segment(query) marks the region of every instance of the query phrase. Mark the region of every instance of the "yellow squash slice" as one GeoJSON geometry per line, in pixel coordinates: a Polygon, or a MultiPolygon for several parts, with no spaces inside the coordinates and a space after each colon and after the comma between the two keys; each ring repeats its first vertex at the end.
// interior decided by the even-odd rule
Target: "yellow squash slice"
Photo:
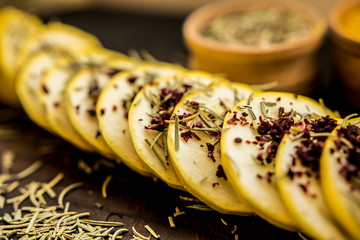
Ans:
{"type": "Polygon", "coordinates": [[[128,112],[133,99],[140,90],[146,84],[158,77],[170,76],[185,70],[183,68],[171,64],[161,63],[143,63],[132,70],[120,73],[113,78],[103,89],[99,97],[96,108],[99,124],[102,134],[107,144],[122,161],[133,170],[143,175],[153,175],[148,166],[140,159],[135,150],[130,135],[128,119],[128,112]]]}
{"type": "Polygon", "coordinates": [[[42,91],[46,91],[46,89],[42,88],[41,82],[46,72],[56,63],[57,59],[69,56],[65,54],[56,50],[52,50],[43,50],[30,57],[25,65],[21,69],[16,81],[16,91],[22,105],[24,109],[27,114],[35,123],[49,131],[52,131],[45,117],[46,114],[44,106],[40,100],[39,93],[42,91]]]}
{"type": "Polygon", "coordinates": [[[11,7],[7,7],[0,10],[0,80],[0,100],[6,103],[16,105],[20,103],[15,92],[15,82],[16,68],[14,67],[17,62],[17,57],[19,50],[29,36],[30,36],[39,29],[42,23],[40,19],[15,8],[11,7]]]}
{"type": "MultiPolygon", "coordinates": [[[[76,146],[83,150],[90,151],[95,151],[94,147],[85,140],[74,128],[70,121],[66,111],[65,102],[65,95],[64,95],[66,87],[71,78],[81,69],[92,65],[107,64],[107,66],[111,66],[116,61],[123,62],[123,70],[131,69],[134,65],[134,63],[123,57],[119,54],[102,48],[91,48],[79,53],[75,54],[71,57],[59,59],[56,63],[45,75],[41,82],[41,86],[45,91],[41,91],[39,97],[45,108],[46,119],[52,130],[59,135],[76,146]]],[[[111,69],[109,69],[109,70],[111,74],[111,69]]]]}
{"type": "Polygon", "coordinates": [[[286,209],[282,201],[275,183],[277,176],[273,176],[274,172],[274,155],[276,152],[276,147],[282,136],[282,131],[277,131],[276,126],[270,136],[269,131],[270,127],[279,125],[285,130],[289,126],[287,118],[298,121],[303,117],[311,117],[324,115],[328,115],[328,111],[311,99],[304,97],[288,93],[268,92],[255,94],[250,98],[239,103],[225,116],[221,141],[221,156],[225,172],[228,176],[229,180],[238,196],[249,204],[257,214],[274,225],[290,230],[297,230],[298,226],[296,222],[286,209]]]}
{"type": "Polygon", "coordinates": [[[97,38],[92,35],[81,30],[75,27],[65,24],[57,22],[52,22],[40,28],[39,31],[34,34],[26,40],[21,48],[20,48],[16,63],[14,66],[16,68],[22,65],[26,58],[32,55],[38,51],[45,48],[55,48],[59,47],[67,51],[75,52],[83,50],[93,46],[101,47],[101,44],[97,38]]]}
{"type": "Polygon", "coordinates": [[[191,71],[176,75],[157,79],[153,82],[145,86],[136,96],[131,105],[129,113],[129,127],[131,136],[136,152],[142,160],[153,172],[157,176],[169,185],[175,188],[183,189],[183,185],[178,178],[168,158],[167,153],[166,141],[167,127],[166,120],[169,120],[176,104],[180,100],[183,95],[189,91],[201,88],[205,88],[216,82],[223,81],[223,79],[206,73],[194,71],[191,71]]]}
{"type": "Polygon", "coordinates": [[[223,171],[220,156],[220,149],[219,144],[221,133],[221,127],[225,113],[240,100],[244,99],[254,91],[251,87],[242,84],[230,83],[225,82],[207,89],[193,91],[182,98],[180,102],[176,105],[172,119],[168,126],[167,143],[171,163],[174,168],[177,175],[187,191],[209,206],[220,212],[235,214],[248,214],[252,212],[251,208],[242,201],[238,199],[227,178],[223,171]]]}
{"type": "Polygon", "coordinates": [[[324,201],[319,179],[319,171],[323,166],[319,165],[320,157],[326,137],[337,125],[337,120],[327,117],[323,117],[310,122],[305,122],[303,126],[302,124],[293,128],[299,130],[294,133],[285,135],[282,140],[279,146],[275,161],[275,175],[279,177],[277,184],[281,197],[287,209],[296,220],[303,232],[316,239],[347,239],[336,224],[329,211],[324,201]]]}
{"type": "Polygon", "coordinates": [[[105,142],[100,129],[96,114],[96,105],[99,95],[103,88],[109,81],[116,71],[120,71],[127,70],[134,67],[136,63],[129,59],[114,61],[115,64],[106,63],[106,65],[96,65],[83,68],[73,76],[73,77],[66,87],[65,99],[66,105],[66,111],[71,123],[76,131],[102,155],[108,158],[120,161],[115,155],[105,142]]]}
{"type": "Polygon", "coordinates": [[[360,199],[360,193],[358,181],[359,181],[359,161],[360,143],[359,145],[360,123],[360,117],[346,122],[343,129],[352,129],[353,134],[344,134],[345,131],[338,132],[341,126],[334,130],[325,143],[320,162],[321,168],[320,170],[322,187],[325,200],[330,210],[341,225],[352,237],[354,239],[360,239],[360,207],[359,203],[360,199]],[[352,160],[349,161],[350,153],[352,160]]]}

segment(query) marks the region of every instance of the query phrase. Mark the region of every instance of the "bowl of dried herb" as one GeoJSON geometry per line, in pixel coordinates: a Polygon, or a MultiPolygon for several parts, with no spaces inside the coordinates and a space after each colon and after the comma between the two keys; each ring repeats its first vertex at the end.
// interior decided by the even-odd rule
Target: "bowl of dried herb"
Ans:
{"type": "Polygon", "coordinates": [[[267,84],[276,82],[277,86],[272,90],[289,91],[307,95],[314,86],[314,80],[318,72],[317,48],[321,45],[326,29],[326,23],[323,17],[313,9],[303,4],[291,1],[266,0],[245,1],[222,1],[210,4],[198,9],[189,15],[183,24],[183,33],[185,42],[190,52],[188,64],[190,68],[223,74],[231,80],[256,85],[267,84]]]}
{"type": "Polygon", "coordinates": [[[360,0],[349,0],[338,2],[332,9],[329,16],[332,61],[334,65],[335,74],[341,82],[346,96],[355,107],[360,108],[360,97],[359,93],[360,89],[360,14],[360,0]]]}

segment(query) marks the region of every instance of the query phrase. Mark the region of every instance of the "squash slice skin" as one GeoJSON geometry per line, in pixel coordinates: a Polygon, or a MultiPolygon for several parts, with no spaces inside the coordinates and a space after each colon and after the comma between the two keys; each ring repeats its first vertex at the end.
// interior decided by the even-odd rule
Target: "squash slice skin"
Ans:
{"type": "Polygon", "coordinates": [[[57,59],[61,57],[58,52],[50,50],[39,52],[28,59],[27,63],[21,68],[19,75],[16,82],[16,91],[22,105],[25,111],[30,118],[34,122],[41,127],[51,132],[52,130],[45,118],[46,113],[43,105],[39,97],[39,93],[44,90],[41,86],[41,82],[45,74],[55,63],[57,59]]]}
{"type": "MultiPolygon", "coordinates": [[[[279,146],[278,153],[276,157],[276,162],[275,173],[279,176],[284,176],[277,181],[277,185],[282,199],[288,210],[297,221],[302,231],[316,239],[346,239],[348,238],[337,225],[336,221],[332,217],[324,201],[320,183],[316,177],[314,176],[309,177],[305,175],[291,179],[287,174],[293,163],[293,156],[295,156],[296,148],[300,143],[302,139],[292,141],[289,135],[287,133],[282,140],[279,146]],[[299,186],[306,186],[306,194],[304,191],[303,187],[299,186]]],[[[302,165],[297,161],[294,171],[300,171],[307,169],[298,165],[302,165]]]]}
{"type": "Polygon", "coordinates": [[[184,69],[170,64],[160,63],[142,63],[132,70],[117,74],[104,88],[99,97],[96,109],[100,128],[105,140],[108,145],[120,159],[122,159],[123,163],[133,170],[144,176],[153,176],[151,169],[140,159],[135,150],[131,139],[127,115],[132,99],[136,94],[147,82],[152,80],[148,76],[163,76],[172,75],[179,72],[184,71],[184,69]]]}
{"type": "Polygon", "coordinates": [[[5,7],[0,10],[0,77],[1,81],[0,96],[0,101],[12,105],[19,105],[19,100],[16,94],[15,90],[16,70],[15,65],[17,61],[17,57],[20,49],[24,42],[41,27],[42,23],[39,18],[12,7],[5,7]]]}
{"type": "Polygon", "coordinates": [[[57,60],[55,65],[48,70],[41,82],[41,85],[48,90],[45,92],[40,90],[39,97],[45,108],[46,115],[46,119],[54,132],[74,145],[85,151],[94,152],[95,148],[82,137],[75,129],[71,123],[66,110],[65,90],[72,77],[82,68],[86,67],[90,64],[97,65],[105,64],[111,66],[115,64],[122,64],[125,69],[133,68],[135,63],[119,53],[102,48],[94,47],[90,47],[79,52],[69,53],[70,56],[66,58],[61,58],[57,60]]]}
{"type": "MultiPolygon", "coordinates": [[[[193,131],[202,140],[197,140],[192,138],[186,141],[179,135],[179,149],[176,150],[175,123],[170,123],[168,129],[167,142],[170,159],[177,175],[187,191],[212,208],[222,213],[247,215],[252,214],[251,208],[237,198],[232,188],[227,180],[223,177],[218,177],[217,174],[218,169],[221,165],[219,150],[219,145],[214,143],[219,140],[216,136],[212,137],[199,131],[193,131]],[[213,153],[213,160],[208,157],[208,152],[207,144],[215,145],[213,153]]],[[[236,91],[238,96],[249,96],[254,90],[248,86],[236,84],[221,83],[205,90],[196,90],[186,95],[175,107],[174,114],[181,115],[184,113],[193,113],[197,111],[188,107],[189,102],[196,102],[210,109],[220,116],[227,112],[225,108],[234,104],[235,94],[236,91]]],[[[190,122],[203,121],[198,117],[190,122]]],[[[179,134],[183,133],[187,130],[179,130],[179,134]]],[[[220,125],[222,120],[217,120],[220,125]]]]}
{"type": "MultiPolygon", "coordinates": [[[[352,199],[351,195],[356,198],[359,198],[359,194],[358,190],[350,191],[350,185],[339,173],[341,165],[337,162],[337,155],[334,154],[332,149],[337,149],[334,142],[337,138],[338,140],[337,133],[338,128],[333,130],[332,134],[328,138],[325,143],[323,152],[320,161],[321,166],[320,173],[324,198],[329,209],[338,222],[348,233],[353,239],[360,239],[360,208],[352,199]]],[[[347,124],[352,123],[352,124],[358,122],[360,118],[356,118],[348,121],[347,124]]],[[[360,123],[355,125],[360,127],[360,123]]]]}
{"type": "Polygon", "coordinates": [[[42,81],[42,86],[45,86],[47,90],[47,93],[43,92],[40,94],[40,98],[44,105],[46,114],[45,118],[49,125],[52,130],[58,135],[71,143],[77,147],[85,151],[92,152],[96,150],[78,134],[71,124],[65,109],[65,101],[63,97],[61,92],[63,92],[65,88],[67,82],[75,72],[71,69],[65,69],[67,68],[59,65],[63,65],[58,62],[55,66],[51,67],[45,75],[42,81]]]}
{"type": "MultiPolygon", "coordinates": [[[[239,103],[225,116],[223,129],[227,129],[223,132],[220,143],[221,151],[221,156],[225,173],[229,176],[229,180],[239,198],[244,200],[253,208],[255,213],[271,223],[282,228],[292,231],[297,231],[299,227],[296,220],[290,215],[281,199],[277,188],[272,181],[269,182],[265,177],[274,172],[274,168],[273,164],[262,165],[257,162],[257,155],[264,152],[267,147],[266,143],[261,147],[262,143],[254,137],[260,134],[256,130],[260,123],[260,115],[264,121],[269,121],[266,116],[276,119],[281,106],[286,114],[292,110],[305,114],[310,114],[315,112],[319,115],[327,115],[332,113],[322,107],[315,101],[306,97],[289,93],[269,92],[254,94],[251,101],[245,100],[239,103]],[[265,104],[262,112],[261,108],[261,104],[265,104]],[[255,119],[254,121],[251,112],[254,114],[255,119]],[[234,115],[238,120],[234,121],[234,115]],[[247,106],[251,107],[250,112],[247,106]]],[[[299,116],[295,116],[299,120],[299,116]]]]}
{"type": "MultiPolygon", "coordinates": [[[[132,103],[129,113],[129,127],[131,136],[136,152],[142,160],[153,172],[153,173],[170,186],[179,189],[185,189],[178,178],[170,162],[165,159],[165,152],[158,144],[154,145],[155,151],[158,153],[159,159],[153,150],[149,146],[145,139],[151,144],[159,133],[158,131],[147,129],[144,128],[150,125],[152,118],[148,114],[156,114],[157,111],[151,103],[149,96],[155,97],[160,95],[161,89],[168,88],[172,91],[176,89],[180,91],[184,91],[185,86],[192,86],[191,90],[208,87],[210,85],[220,81],[225,81],[224,79],[210,74],[198,71],[189,71],[177,75],[157,79],[150,84],[146,85],[136,96],[132,103]]],[[[158,140],[163,144],[166,142],[166,134],[158,140]]]]}
{"type": "Polygon", "coordinates": [[[119,61],[117,66],[102,65],[99,67],[94,67],[90,66],[83,68],[78,72],[74,76],[67,85],[65,93],[66,105],[66,109],[71,123],[77,132],[88,142],[102,155],[108,158],[121,162],[121,161],[107,145],[103,137],[96,114],[96,105],[99,95],[106,84],[110,81],[112,74],[109,75],[109,70],[111,73],[114,69],[121,70],[125,70],[132,65],[131,60],[124,60],[123,62],[119,61]]]}
{"type": "Polygon", "coordinates": [[[78,28],[63,23],[57,22],[52,22],[42,26],[24,42],[23,46],[20,48],[15,66],[16,68],[22,65],[23,61],[30,56],[43,49],[50,49],[59,48],[65,51],[74,52],[80,52],[90,47],[100,47],[102,46],[99,40],[94,36],[78,28]]]}

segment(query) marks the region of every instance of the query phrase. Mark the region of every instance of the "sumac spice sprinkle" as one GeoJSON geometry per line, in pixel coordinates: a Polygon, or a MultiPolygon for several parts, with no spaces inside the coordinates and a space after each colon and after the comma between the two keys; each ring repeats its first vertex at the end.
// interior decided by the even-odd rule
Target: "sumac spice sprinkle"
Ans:
{"type": "Polygon", "coordinates": [[[76,105],[78,106],[75,106],[76,114],[79,114],[80,110],[80,105],[76,105]]]}
{"type": "Polygon", "coordinates": [[[266,148],[264,153],[261,153],[256,156],[256,159],[262,164],[268,164],[272,163],[274,159],[277,152],[278,145],[281,141],[284,135],[289,132],[291,126],[294,125],[294,120],[289,115],[285,115],[284,110],[281,106],[279,110],[278,118],[274,119],[267,120],[263,120],[262,116],[259,116],[260,123],[257,129],[258,135],[254,137],[258,142],[260,149],[264,149],[264,143],[271,142],[266,148]]]}
{"type": "Polygon", "coordinates": [[[41,86],[42,90],[46,95],[47,93],[48,95],[49,91],[46,85],[42,84],[41,86]]]}
{"type": "Polygon", "coordinates": [[[60,103],[58,102],[56,102],[52,105],[56,108],[60,106],[60,103]]]}
{"type": "MultiPolygon", "coordinates": [[[[159,103],[151,102],[152,107],[158,106],[158,110],[157,114],[151,119],[151,125],[145,126],[145,129],[154,130],[161,132],[166,130],[168,126],[167,120],[170,120],[172,112],[175,106],[181,99],[186,91],[190,90],[191,86],[183,84],[181,89],[171,89],[170,87],[162,88],[159,93],[159,103]]],[[[196,139],[201,139],[193,132],[190,136],[196,139]]],[[[189,138],[186,135],[183,140],[187,139],[186,142],[189,138]]],[[[179,115],[179,119],[181,119],[180,117],[179,115]]]]}
{"type": "Polygon", "coordinates": [[[317,178],[319,175],[319,162],[322,151],[325,141],[328,137],[322,137],[312,138],[310,132],[311,131],[317,133],[330,133],[338,124],[336,120],[327,116],[315,120],[310,122],[305,122],[306,125],[304,131],[303,139],[300,144],[296,148],[296,155],[299,159],[302,165],[306,167],[312,171],[317,178]]]}
{"type": "Polygon", "coordinates": [[[122,72],[122,70],[113,68],[109,68],[106,73],[108,76],[109,77],[111,78],[112,77],[118,73],[122,72]]]}
{"type": "Polygon", "coordinates": [[[214,162],[216,161],[214,155],[215,146],[213,144],[207,143],[206,144],[208,151],[208,152],[207,156],[214,162]]]}
{"type": "Polygon", "coordinates": [[[222,178],[221,177],[225,179],[226,181],[227,179],[227,178],[223,168],[221,164],[217,167],[216,175],[218,178],[222,178]]]}
{"type": "Polygon", "coordinates": [[[342,151],[345,155],[345,160],[340,169],[339,173],[351,184],[353,188],[360,189],[360,185],[355,183],[360,181],[360,127],[353,125],[348,125],[348,126],[341,128],[337,131],[337,135],[339,139],[343,138],[350,142],[353,148],[348,147],[343,141],[338,141],[335,151],[342,151]]]}
{"type": "Polygon", "coordinates": [[[134,82],[139,78],[136,76],[132,76],[127,79],[130,84],[136,83],[134,82]]]}
{"type": "Polygon", "coordinates": [[[92,117],[96,116],[96,112],[95,109],[89,109],[88,108],[87,113],[92,117]]]}
{"type": "Polygon", "coordinates": [[[199,136],[198,136],[193,132],[189,130],[185,132],[182,132],[180,135],[184,140],[186,143],[189,139],[193,138],[199,140],[201,140],[199,136]]]}
{"type": "Polygon", "coordinates": [[[237,136],[234,140],[235,143],[241,143],[242,141],[242,139],[238,137],[237,136]]]}
{"type": "Polygon", "coordinates": [[[101,134],[100,130],[99,132],[98,130],[95,136],[95,138],[98,138],[101,134]]]}
{"type": "Polygon", "coordinates": [[[94,81],[93,86],[92,84],[89,88],[88,95],[91,97],[97,97],[99,95],[99,91],[100,91],[99,87],[96,81],[94,81]]]}

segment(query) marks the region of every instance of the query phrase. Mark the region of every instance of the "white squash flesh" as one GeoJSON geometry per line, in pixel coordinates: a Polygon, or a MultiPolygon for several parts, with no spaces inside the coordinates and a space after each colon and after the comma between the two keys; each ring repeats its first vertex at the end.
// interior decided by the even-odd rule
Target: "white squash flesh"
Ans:
{"type": "MultiPolygon", "coordinates": [[[[168,149],[171,163],[184,186],[186,190],[192,194],[200,200],[216,210],[224,213],[241,214],[249,214],[252,212],[251,208],[242,201],[238,199],[234,191],[225,176],[220,175],[222,167],[220,157],[220,148],[218,142],[220,138],[198,131],[193,131],[200,139],[191,138],[186,141],[180,134],[189,131],[179,124],[180,131],[175,132],[177,127],[174,123],[170,123],[168,128],[167,141],[168,149]],[[209,151],[206,145],[211,143],[210,147],[214,145],[214,151],[210,151],[212,159],[208,157],[209,151]],[[176,146],[177,140],[179,145],[177,151],[176,146]]],[[[189,102],[193,101],[209,109],[213,112],[220,116],[224,116],[227,110],[235,104],[233,99],[243,100],[237,96],[248,96],[254,91],[248,86],[236,84],[223,83],[204,90],[200,90],[194,91],[186,95],[176,106],[174,112],[175,115],[181,115],[190,113],[194,114],[198,109],[189,108],[189,102]]],[[[189,124],[199,122],[204,123],[199,116],[191,120],[189,124]]],[[[218,126],[222,124],[221,118],[216,120],[218,126]]],[[[221,128],[219,126],[219,135],[221,128]]],[[[210,113],[207,112],[206,116],[210,113]]]]}
{"type": "Polygon", "coordinates": [[[133,70],[121,73],[114,77],[104,88],[100,94],[96,108],[99,124],[103,137],[108,145],[120,159],[122,159],[125,164],[135,171],[143,175],[152,175],[152,172],[148,166],[140,159],[135,150],[131,139],[128,120],[128,113],[132,100],[141,88],[147,83],[157,77],[161,77],[173,75],[185,70],[183,68],[168,64],[162,63],[145,63],[140,65],[133,70]]]}
{"type": "Polygon", "coordinates": [[[63,96],[65,89],[66,84],[75,72],[74,69],[68,68],[62,64],[58,63],[50,69],[43,79],[42,84],[47,89],[47,93],[43,92],[40,97],[45,107],[46,113],[45,117],[51,129],[66,140],[83,150],[90,151],[96,150],[80,136],[73,127],[66,112],[65,101],[63,96]]]}
{"type": "MultiPolygon", "coordinates": [[[[111,52],[105,49],[91,48],[90,49],[78,54],[72,58],[61,59],[47,72],[42,81],[41,85],[47,89],[47,92],[41,91],[40,94],[40,98],[45,107],[46,115],[46,119],[53,130],[57,134],[81,149],[88,151],[93,151],[96,149],[84,139],[75,129],[71,123],[66,110],[65,97],[65,93],[66,87],[70,80],[80,69],[85,67],[89,64],[103,64],[118,54],[111,52]]],[[[122,70],[127,70],[134,67],[134,63],[122,57],[117,57],[111,61],[118,61],[117,65],[122,64],[122,70]]],[[[112,65],[109,62],[108,65],[112,65]]]]}
{"type": "Polygon", "coordinates": [[[103,88],[111,79],[112,75],[109,75],[109,70],[118,69],[122,70],[127,69],[135,64],[131,60],[117,62],[118,66],[111,66],[110,68],[106,66],[102,67],[88,67],[81,70],[73,77],[66,88],[65,98],[66,100],[66,110],[71,123],[78,133],[99,152],[99,153],[108,158],[113,159],[119,162],[121,161],[107,145],[102,135],[96,115],[96,105],[99,95],[103,88]]]}
{"type": "MultiPolygon", "coordinates": [[[[266,106],[264,103],[264,114],[276,119],[278,115],[280,106],[284,108],[284,112],[289,112],[292,110],[305,115],[315,113],[318,115],[327,115],[328,111],[324,109],[316,102],[308,98],[288,93],[267,92],[263,93],[255,94],[249,104],[247,100],[241,102],[230,111],[225,117],[221,142],[221,156],[225,172],[228,176],[229,180],[238,196],[247,202],[252,207],[257,214],[271,223],[285,229],[292,230],[297,230],[298,226],[296,222],[285,208],[277,188],[273,181],[268,182],[266,178],[274,172],[274,166],[272,163],[263,165],[257,162],[257,156],[266,150],[267,146],[265,143],[263,151],[256,138],[258,134],[257,129],[260,123],[260,115],[263,120],[270,121],[263,114],[261,110],[261,102],[268,103],[274,106],[266,106]],[[232,123],[233,115],[238,119],[244,119],[232,123]],[[254,121],[250,111],[254,113],[255,120],[254,121]],[[248,110],[249,106],[251,110],[248,110]]],[[[295,115],[295,122],[300,120],[300,115],[295,115]]],[[[271,178],[276,178],[276,175],[271,178]]]]}
{"type": "MultiPolygon", "coordinates": [[[[157,79],[153,82],[145,86],[136,96],[130,108],[128,120],[129,120],[129,127],[132,140],[137,153],[142,160],[153,172],[157,176],[169,185],[175,188],[183,189],[183,185],[178,178],[171,164],[166,157],[165,147],[166,139],[166,130],[161,132],[163,133],[158,142],[162,147],[157,144],[153,144],[153,149],[151,149],[146,141],[147,139],[151,143],[153,143],[155,138],[161,133],[155,130],[144,129],[151,124],[152,114],[156,115],[158,114],[158,110],[155,105],[152,106],[152,102],[160,97],[161,90],[167,88],[172,91],[177,90],[184,93],[184,85],[192,86],[191,90],[202,88],[205,88],[216,82],[220,81],[220,78],[214,76],[206,73],[193,71],[185,73],[157,79]],[[158,156],[156,156],[155,151],[157,152],[158,156]]],[[[172,114],[172,110],[170,110],[170,115],[172,114]]]]}
{"type": "Polygon", "coordinates": [[[291,214],[297,221],[302,230],[308,235],[317,239],[348,239],[339,229],[331,215],[324,201],[323,195],[321,191],[320,182],[314,175],[310,176],[304,174],[300,177],[294,177],[292,180],[287,174],[290,169],[296,172],[304,172],[308,170],[298,160],[294,160],[294,156],[296,156],[296,147],[301,143],[301,139],[295,141],[291,140],[290,135],[285,135],[279,146],[275,164],[276,171],[275,172],[277,176],[282,176],[277,183],[278,188],[283,201],[291,214]],[[296,161],[296,165],[292,167],[293,161],[296,161]]]}
{"type": "Polygon", "coordinates": [[[30,58],[28,62],[24,65],[20,72],[16,82],[16,91],[22,105],[25,111],[32,121],[49,131],[52,131],[45,117],[46,114],[45,109],[39,97],[39,93],[44,90],[41,85],[41,82],[45,74],[55,63],[57,59],[62,56],[56,51],[48,50],[39,52],[30,58]]]}
{"type": "MultiPolygon", "coordinates": [[[[337,129],[335,129],[326,141],[320,161],[321,167],[320,171],[321,177],[321,184],[325,200],[330,211],[346,231],[355,239],[360,239],[360,208],[358,203],[360,198],[360,191],[356,188],[355,188],[341,175],[339,173],[342,168],[347,162],[347,155],[336,149],[334,141],[340,139],[337,135],[337,129]],[[339,162],[338,159],[342,159],[339,162]]],[[[360,120],[360,117],[347,122],[347,124],[354,124],[360,120]]],[[[356,126],[360,127],[358,122],[356,126]]]]}

